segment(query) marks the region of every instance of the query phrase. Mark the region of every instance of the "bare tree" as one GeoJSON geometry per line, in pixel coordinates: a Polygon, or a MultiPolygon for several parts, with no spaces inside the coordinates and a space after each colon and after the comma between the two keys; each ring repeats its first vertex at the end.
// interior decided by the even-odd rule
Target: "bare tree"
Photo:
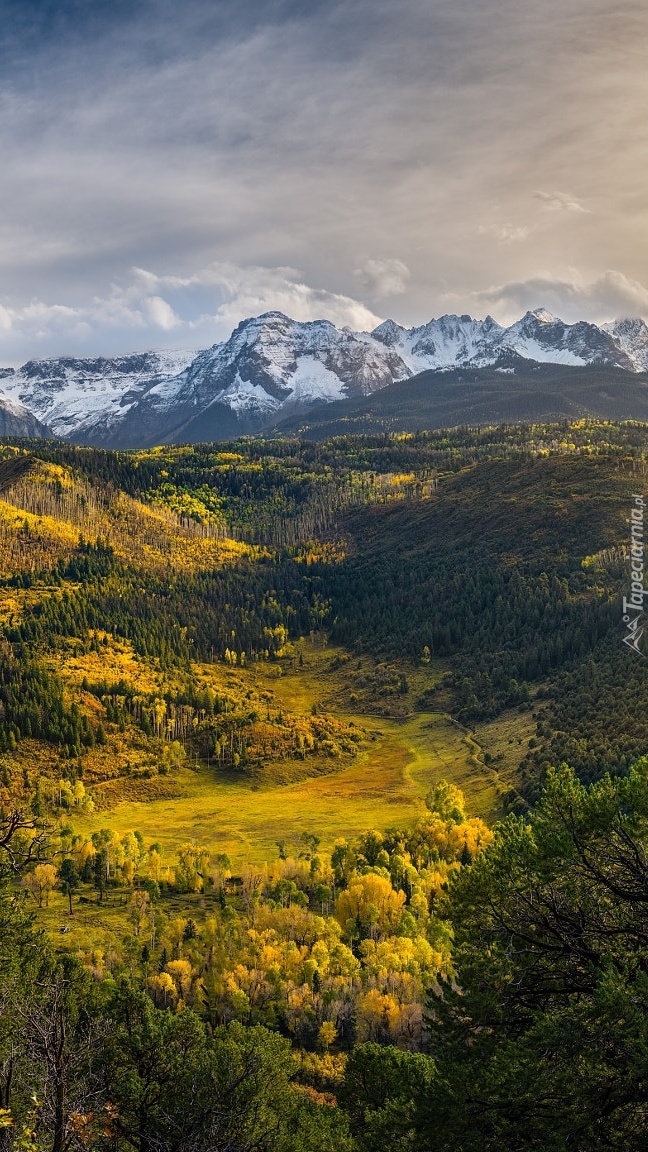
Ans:
{"type": "Polygon", "coordinates": [[[46,823],[27,814],[23,808],[12,807],[9,811],[0,811],[0,871],[5,863],[13,873],[22,873],[33,864],[43,862],[47,843],[48,827],[46,823]]]}
{"type": "Polygon", "coordinates": [[[108,1029],[108,1023],[87,1010],[84,976],[74,961],[67,960],[45,975],[38,983],[30,1000],[17,1007],[23,1051],[32,1089],[39,1100],[38,1125],[48,1134],[52,1152],[67,1152],[89,1116],[101,1106],[101,1094],[98,1077],[94,1073],[95,1056],[108,1029]]]}

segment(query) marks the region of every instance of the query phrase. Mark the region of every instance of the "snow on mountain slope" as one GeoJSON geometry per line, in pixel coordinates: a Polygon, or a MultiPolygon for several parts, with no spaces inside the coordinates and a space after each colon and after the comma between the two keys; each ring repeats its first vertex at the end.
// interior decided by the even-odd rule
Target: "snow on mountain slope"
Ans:
{"type": "Polygon", "coordinates": [[[497,355],[502,336],[506,331],[489,316],[483,321],[474,320],[468,315],[448,315],[431,321],[425,325],[409,329],[403,328],[388,319],[369,335],[398,352],[413,374],[432,368],[441,369],[473,364],[491,363],[497,355]]]}
{"type": "Polygon", "coordinates": [[[333,370],[322,363],[313,355],[305,355],[298,361],[296,369],[291,378],[291,388],[290,403],[296,405],[308,405],[318,401],[332,401],[340,398],[341,394],[340,378],[333,370]]]}
{"type": "Polygon", "coordinates": [[[311,399],[337,399],[374,390],[408,374],[406,366],[398,355],[347,329],[338,330],[330,321],[296,322],[278,312],[271,312],[242,322],[227,341],[200,354],[185,372],[177,396],[189,398],[196,404],[217,398],[220,390],[224,392],[237,376],[263,388],[280,403],[290,399],[297,383],[301,392],[311,399]]]}
{"type": "Polygon", "coordinates": [[[297,322],[277,311],[241,322],[228,340],[200,352],[150,352],[112,359],[31,361],[18,370],[3,370],[0,385],[9,396],[24,405],[57,434],[78,442],[114,447],[135,447],[164,442],[224,438],[274,425],[285,413],[304,411],[315,403],[369,395],[390,384],[429,369],[446,370],[459,367],[497,367],[511,369],[522,360],[571,365],[602,364],[636,372],[648,369],[648,328],[643,321],[623,320],[601,327],[583,322],[569,325],[540,308],[505,328],[491,318],[447,315],[410,330],[388,319],[370,333],[336,328],[330,321],[297,322]]]}
{"type": "Polygon", "coordinates": [[[370,335],[399,352],[413,371],[471,366],[478,367],[493,366],[500,359],[515,356],[541,362],[580,365],[600,363],[636,371],[624,348],[613,332],[584,322],[568,325],[543,308],[526,314],[508,328],[502,327],[489,316],[479,322],[468,316],[444,316],[418,328],[405,329],[388,320],[370,335]]]}
{"type": "Polygon", "coordinates": [[[634,371],[648,371],[648,327],[642,319],[622,319],[608,325],[603,325],[602,330],[610,335],[616,344],[627,357],[634,371]]]}
{"type": "Polygon", "coordinates": [[[149,352],[116,358],[79,359],[63,358],[29,362],[18,369],[3,370],[0,386],[7,395],[31,411],[57,435],[66,438],[81,438],[85,432],[107,434],[112,426],[120,426],[125,415],[152,384],[175,377],[195,356],[195,352],[149,352]]]}
{"type": "Polygon", "coordinates": [[[502,336],[502,345],[525,358],[548,363],[560,363],[569,365],[604,364],[632,370],[632,366],[625,353],[610,335],[595,325],[584,322],[568,325],[542,308],[529,313],[505,330],[502,336]]]}

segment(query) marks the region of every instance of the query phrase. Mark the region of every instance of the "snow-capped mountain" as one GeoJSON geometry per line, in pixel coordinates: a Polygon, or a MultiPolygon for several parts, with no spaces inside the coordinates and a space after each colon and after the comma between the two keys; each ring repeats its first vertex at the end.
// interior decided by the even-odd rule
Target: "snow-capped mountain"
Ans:
{"type": "Polygon", "coordinates": [[[432,368],[491,367],[502,361],[518,358],[540,362],[580,366],[588,364],[604,364],[632,371],[644,370],[648,365],[648,328],[642,320],[618,321],[605,329],[582,321],[569,326],[542,308],[525,315],[509,327],[500,326],[489,316],[481,322],[466,316],[444,316],[418,328],[404,329],[390,320],[379,326],[371,335],[399,353],[410,369],[417,372],[432,368]],[[626,333],[624,326],[636,326],[626,333]],[[642,347],[641,330],[645,341],[642,347]]]}
{"type": "Polygon", "coordinates": [[[143,418],[147,428],[161,428],[164,438],[196,440],[253,431],[272,422],[278,413],[306,409],[316,402],[366,394],[409,374],[406,364],[393,352],[346,329],[339,330],[329,321],[299,323],[276,311],[242,322],[227,341],[201,353],[175,380],[153,386],[141,403],[137,418],[143,418]]]}
{"type": "Polygon", "coordinates": [[[618,347],[627,357],[634,371],[644,371],[648,369],[648,327],[642,319],[623,319],[602,327],[602,331],[610,335],[618,347]]]}
{"type": "Polygon", "coordinates": [[[325,321],[297,322],[277,311],[243,321],[226,341],[201,352],[152,352],[112,359],[58,359],[29,362],[19,369],[3,370],[0,389],[59,435],[79,443],[133,448],[158,443],[222,439],[271,427],[287,416],[307,410],[312,404],[364,396],[426,370],[471,367],[502,367],[510,371],[531,361],[575,366],[605,365],[633,372],[648,370],[648,328],[642,320],[623,320],[601,327],[584,322],[569,325],[540,308],[506,328],[493,320],[449,315],[410,330],[388,319],[371,332],[354,332],[325,321]]]}
{"type": "Polygon", "coordinates": [[[299,323],[275,311],[241,323],[226,342],[196,354],[149,353],[116,359],[33,361],[16,370],[7,372],[1,386],[7,394],[20,400],[47,422],[57,435],[82,443],[118,447],[132,447],[174,440],[205,440],[255,431],[274,422],[279,413],[305,410],[315,402],[366,394],[412,373],[403,359],[369,335],[340,330],[328,321],[299,323]]]}
{"type": "Polygon", "coordinates": [[[88,359],[64,358],[29,361],[17,370],[7,369],[0,372],[0,390],[36,414],[57,436],[85,443],[109,443],[114,430],[121,428],[131,409],[138,404],[141,396],[161,381],[175,378],[195,357],[196,351],[188,352],[149,352],[121,357],[88,359]]]}

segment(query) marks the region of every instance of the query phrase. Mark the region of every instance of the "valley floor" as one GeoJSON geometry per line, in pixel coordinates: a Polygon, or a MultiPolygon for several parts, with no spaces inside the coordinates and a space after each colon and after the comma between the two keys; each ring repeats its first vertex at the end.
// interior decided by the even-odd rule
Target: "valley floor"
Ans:
{"type": "Polygon", "coordinates": [[[353,763],[290,783],[276,784],[274,779],[304,768],[302,762],[269,764],[261,777],[248,777],[201,764],[180,769],[173,775],[172,797],[117,801],[110,809],[75,818],[75,827],[85,834],[100,826],[121,833],[137,828],[147,840],[159,841],[169,859],[183,842],[194,839],[214,853],[227,853],[234,867],[244,862],[262,863],[276,857],[278,840],[297,843],[304,832],[319,836],[323,851],[331,848],[336,839],[353,837],[370,828],[384,829],[411,823],[425,810],[424,797],[441,778],[458,785],[466,796],[471,814],[492,822],[502,811],[501,795],[510,785],[509,772],[499,773],[484,763],[479,743],[458,723],[442,712],[410,712],[404,704],[399,717],[349,711],[342,700],[347,672],[332,669],[341,654],[329,651],[307,656],[307,666],[299,672],[280,676],[281,666],[271,665],[249,671],[237,668],[237,680],[247,687],[248,682],[259,692],[271,686],[276,703],[294,714],[321,708],[366,731],[366,739],[353,763]]]}

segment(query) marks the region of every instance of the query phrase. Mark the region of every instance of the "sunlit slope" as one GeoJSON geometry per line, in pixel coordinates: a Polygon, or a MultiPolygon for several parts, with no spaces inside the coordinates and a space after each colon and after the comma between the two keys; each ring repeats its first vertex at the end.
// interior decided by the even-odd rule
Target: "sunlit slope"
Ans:
{"type": "Polygon", "coordinates": [[[100,538],[123,562],[152,569],[188,570],[212,566],[249,553],[250,548],[225,537],[221,529],[212,524],[202,524],[162,506],[143,502],[106,483],[93,483],[64,466],[41,460],[27,453],[12,453],[0,466],[0,574],[6,576],[25,571],[34,572],[55,566],[57,561],[69,559],[77,550],[80,538],[94,542],[100,538]]]}

